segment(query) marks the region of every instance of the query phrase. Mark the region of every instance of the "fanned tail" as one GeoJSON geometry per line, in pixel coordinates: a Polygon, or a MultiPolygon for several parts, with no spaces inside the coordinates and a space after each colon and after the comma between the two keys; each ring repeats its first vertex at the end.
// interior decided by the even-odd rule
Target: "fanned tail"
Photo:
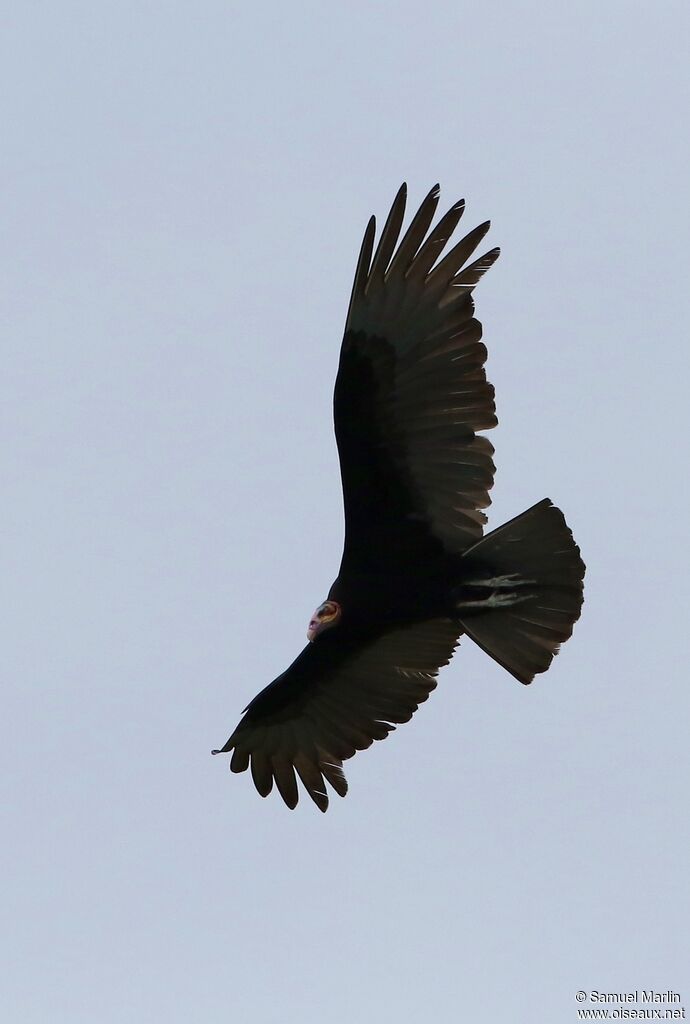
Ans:
{"type": "Polygon", "coordinates": [[[488,654],[522,683],[530,683],[536,674],[546,671],[562,643],[570,637],[581,610],[585,569],[579,550],[560,510],[545,499],[489,534],[467,551],[463,557],[463,586],[458,597],[458,611],[465,633],[488,654]]]}

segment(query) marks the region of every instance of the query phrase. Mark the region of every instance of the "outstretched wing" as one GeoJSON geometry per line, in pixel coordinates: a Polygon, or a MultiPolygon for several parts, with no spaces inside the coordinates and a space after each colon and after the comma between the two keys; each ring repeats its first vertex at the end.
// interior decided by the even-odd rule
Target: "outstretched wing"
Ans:
{"type": "Polygon", "coordinates": [[[456,622],[438,619],[394,629],[367,643],[348,642],[337,629],[306,647],[293,664],[250,703],[241,722],[219,753],[233,751],[230,768],[238,773],[250,767],[257,792],[266,797],[275,782],[285,803],[293,809],[298,801],[297,775],[318,807],[325,812],[329,803],[324,778],[341,797],[348,791],[341,762],[388,735],[399,724],[407,721],[435,687],[439,668],[448,663],[457,644],[460,628],[456,622]]]}
{"type": "Polygon", "coordinates": [[[497,425],[492,387],[486,380],[480,322],[473,317],[472,289],[500,254],[497,248],[465,267],[490,224],[479,225],[437,262],[463,212],[464,202],[456,203],[427,236],[438,201],[438,185],[428,194],[398,246],[407,190],[404,184],[396,197],[372,259],[375,225],[374,217],[367,227],[355,276],[335,390],[334,415],[344,494],[346,529],[342,573],[349,569],[401,573],[453,552],[461,552],[481,537],[494,472],[492,444],[475,433],[497,425]]]}

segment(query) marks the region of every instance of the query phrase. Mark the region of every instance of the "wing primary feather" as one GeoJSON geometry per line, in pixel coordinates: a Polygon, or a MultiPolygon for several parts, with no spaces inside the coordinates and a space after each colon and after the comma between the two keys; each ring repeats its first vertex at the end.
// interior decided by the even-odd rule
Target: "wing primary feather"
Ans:
{"type": "Polygon", "coordinates": [[[326,779],[340,797],[345,797],[348,791],[348,784],[341,764],[328,761],[320,760],[320,769],[326,779]]]}
{"type": "Polygon", "coordinates": [[[386,274],[386,283],[399,275],[403,277],[407,271],[429,228],[439,201],[439,186],[437,183],[426,196],[414,217],[395,254],[386,274]]]}
{"type": "Polygon", "coordinates": [[[500,254],[500,247],[495,247],[470,265],[462,270],[451,282],[451,286],[475,286],[486,272],[496,261],[500,254]]]}
{"type": "Polygon", "coordinates": [[[246,770],[249,766],[249,751],[241,747],[235,747],[230,763],[230,770],[234,773],[240,773],[246,770]]]}
{"type": "Polygon", "coordinates": [[[319,809],[323,812],[327,810],[329,802],[324,780],[318,768],[308,755],[299,752],[295,755],[294,762],[295,768],[306,790],[319,809]]]}
{"type": "Polygon", "coordinates": [[[463,214],[465,207],[465,199],[457,201],[441,219],[421,248],[412,262],[406,274],[407,279],[412,283],[420,285],[443,250],[463,214]]]}
{"type": "Polygon", "coordinates": [[[251,771],[253,780],[256,788],[262,797],[268,796],[272,789],[273,785],[273,777],[270,765],[264,749],[253,749],[251,756],[251,771]]]}
{"type": "Polygon", "coordinates": [[[367,290],[373,282],[382,281],[398,240],[405,212],[407,193],[407,186],[404,182],[398,192],[392,205],[383,229],[369,272],[369,278],[366,285],[367,290]]]}
{"type": "Polygon", "coordinates": [[[348,325],[354,304],[364,295],[369,273],[376,227],[376,218],[372,215],[367,225],[360,250],[353,285],[346,322],[348,325]]]}
{"type": "Polygon", "coordinates": [[[430,291],[444,291],[451,280],[475,250],[487,233],[490,227],[490,221],[486,221],[472,230],[454,246],[428,277],[425,287],[430,291]]]}
{"type": "Polygon", "coordinates": [[[286,755],[275,755],[272,759],[272,767],[276,785],[281,796],[288,808],[293,809],[297,806],[299,795],[292,762],[286,755]]]}

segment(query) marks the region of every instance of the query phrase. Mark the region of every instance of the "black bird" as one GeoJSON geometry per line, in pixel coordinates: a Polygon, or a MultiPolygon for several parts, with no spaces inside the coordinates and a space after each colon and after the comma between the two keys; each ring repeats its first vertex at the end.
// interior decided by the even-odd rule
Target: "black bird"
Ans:
{"type": "Polygon", "coordinates": [[[275,783],[285,803],[293,809],[299,800],[296,773],[321,811],[329,805],[324,779],[342,797],[348,790],[341,763],[408,720],[435,687],[438,670],[449,662],[463,633],[523,684],[547,669],[581,613],[585,566],[561,511],[546,498],[493,532],[482,536],[494,471],[492,443],[478,433],[496,425],[493,387],[486,381],[481,325],[474,315],[472,289],[500,255],[498,247],[466,266],[490,226],[488,222],[474,229],[438,260],[463,213],[464,201],[456,203],[429,233],[439,196],[438,185],[429,192],[398,245],[407,197],[404,184],[396,196],[372,259],[376,218],[367,225],[355,275],[335,387],[334,416],[344,495],[345,541],[339,575],[308,625],[308,644],[290,667],[252,700],[221,752],[232,752],[231,771],[251,770],[257,792],[266,797],[275,783]]]}

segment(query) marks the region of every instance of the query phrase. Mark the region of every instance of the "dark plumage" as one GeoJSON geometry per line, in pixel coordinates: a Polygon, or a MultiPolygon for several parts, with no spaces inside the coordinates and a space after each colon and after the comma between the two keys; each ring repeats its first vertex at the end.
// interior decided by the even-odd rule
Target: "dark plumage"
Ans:
{"type": "Polygon", "coordinates": [[[375,219],[369,221],[357,266],[335,387],[334,413],[345,505],[345,543],[339,575],[309,626],[310,642],[290,667],[252,700],[238,726],[220,752],[233,752],[230,767],[236,773],[250,768],[258,792],[265,797],[275,784],[289,808],[298,803],[297,775],[321,811],[329,805],[324,779],[342,797],[348,791],[341,763],[410,718],[435,686],[439,669],[448,663],[463,632],[524,684],[547,669],[581,613],[585,567],[561,512],[547,498],[496,530],[482,536],[494,471],[492,444],[477,432],[496,426],[494,391],[484,375],[486,353],[470,293],[499,255],[497,248],[465,266],[489,228],[488,222],[473,230],[438,261],[463,212],[464,202],[456,203],[429,234],[439,195],[438,186],[429,193],[398,244],[407,193],[404,185],[397,195],[374,253],[375,219]]]}

